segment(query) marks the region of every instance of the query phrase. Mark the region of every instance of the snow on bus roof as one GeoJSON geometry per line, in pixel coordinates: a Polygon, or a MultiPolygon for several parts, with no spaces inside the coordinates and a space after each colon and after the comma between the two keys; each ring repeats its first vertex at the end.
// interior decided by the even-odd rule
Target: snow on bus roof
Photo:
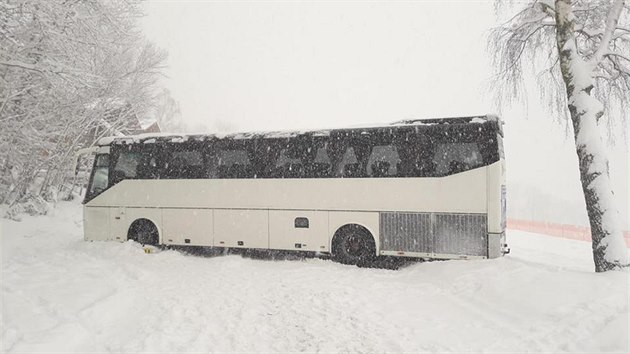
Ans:
{"type": "Polygon", "coordinates": [[[157,133],[146,133],[128,136],[118,136],[104,137],[98,140],[97,145],[102,146],[110,145],[114,143],[121,144],[132,144],[143,143],[147,144],[159,142],[171,142],[202,141],[216,139],[232,139],[236,140],[257,138],[274,139],[292,138],[300,135],[309,134],[313,136],[329,136],[332,131],[338,131],[362,129],[371,129],[395,127],[408,126],[425,126],[449,124],[485,123],[489,121],[493,121],[502,122],[498,116],[489,114],[476,116],[441,118],[419,119],[403,120],[391,123],[366,125],[343,128],[295,131],[270,131],[229,133],[223,134],[219,133],[199,134],[157,133]]]}
{"type": "Polygon", "coordinates": [[[490,121],[494,121],[501,122],[500,118],[496,115],[490,114],[482,115],[460,117],[438,118],[420,119],[416,119],[402,120],[391,124],[394,125],[424,125],[447,124],[454,124],[477,123],[484,123],[490,121]]]}

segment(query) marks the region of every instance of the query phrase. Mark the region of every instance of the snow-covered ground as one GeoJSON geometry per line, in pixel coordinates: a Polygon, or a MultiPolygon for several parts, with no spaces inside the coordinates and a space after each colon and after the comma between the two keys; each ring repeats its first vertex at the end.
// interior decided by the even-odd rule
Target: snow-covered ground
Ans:
{"type": "Polygon", "coordinates": [[[594,274],[589,243],[513,231],[507,235],[513,254],[494,260],[415,263],[398,270],[368,269],[346,266],[318,259],[276,261],[246,258],[236,255],[213,257],[190,256],[176,251],[147,254],[135,243],[89,243],[82,240],[80,204],[60,203],[50,216],[24,218],[22,223],[1,219],[1,339],[3,352],[204,352],[208,351],[253,352],[321,351],[330,352],[601,352],[628,352],[629,273],[615,272],[594,274]]]}

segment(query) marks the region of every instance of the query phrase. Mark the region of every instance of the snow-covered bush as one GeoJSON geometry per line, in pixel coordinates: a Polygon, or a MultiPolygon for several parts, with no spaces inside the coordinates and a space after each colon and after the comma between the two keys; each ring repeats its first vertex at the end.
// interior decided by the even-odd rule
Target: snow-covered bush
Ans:
{"type": "Polygon", "coordinates": [[[44,198],[38,195],[27,195],[22,201],[18,202],[11,206],[9,208],[4,216],[6,218],[17,221],[21,221],[21,215],[25,214],[33,216],[40,215],[46,215],[49,211],[51,206],[44,198]]]}

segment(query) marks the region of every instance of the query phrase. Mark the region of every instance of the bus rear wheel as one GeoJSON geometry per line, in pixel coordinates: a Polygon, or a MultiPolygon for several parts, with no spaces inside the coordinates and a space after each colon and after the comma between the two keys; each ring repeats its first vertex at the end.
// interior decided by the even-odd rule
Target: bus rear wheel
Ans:
{"type": "Polygon", "coordinates": [[[140,219],[133,222],[129,229],[128,235],[128,239],[133,240],[139,243],[144,246],[146,245],[157,246],[159,242],[159,233],[157,228],[154,223],[149,220],[145,219],[140,219]]]}
{"type": "Polygon", "coordinates": [[[367,265],[376,259],[376,248],[374,240],[369,231],[363,227],[358,225],[347,225],[338,230],[333,239],[332,250],[333,260],[345,264],[360,265],[358,266],[367,265]]]}

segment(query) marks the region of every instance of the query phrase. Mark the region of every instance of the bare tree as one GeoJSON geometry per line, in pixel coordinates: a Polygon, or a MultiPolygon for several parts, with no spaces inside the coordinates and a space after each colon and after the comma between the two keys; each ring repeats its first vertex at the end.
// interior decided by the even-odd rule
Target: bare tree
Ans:
{"type": "MultiPolygon", "coordinates": [[[[578,156],[580,176],[591,228],[594,262],[596,272],[628,268],[628,260],[618,212],[614,206],[614,194],[610,183],[607,154],[600,130],[603,116],[610,126],[627,121],[630,92],[630,7],[622,0],[529,0],[515,15],[491,32],[489,45],[494,54],[495,84],[499,97],[511,99],[519,96],[523,91],[523,79],[527,70],[536,73],[543,97],[547,99],[550,108],[561,117],[570,120],[578,156]]],[[[499,10],[507,5],[512,8],[513,2],[497,2],[499,10]]]]}

